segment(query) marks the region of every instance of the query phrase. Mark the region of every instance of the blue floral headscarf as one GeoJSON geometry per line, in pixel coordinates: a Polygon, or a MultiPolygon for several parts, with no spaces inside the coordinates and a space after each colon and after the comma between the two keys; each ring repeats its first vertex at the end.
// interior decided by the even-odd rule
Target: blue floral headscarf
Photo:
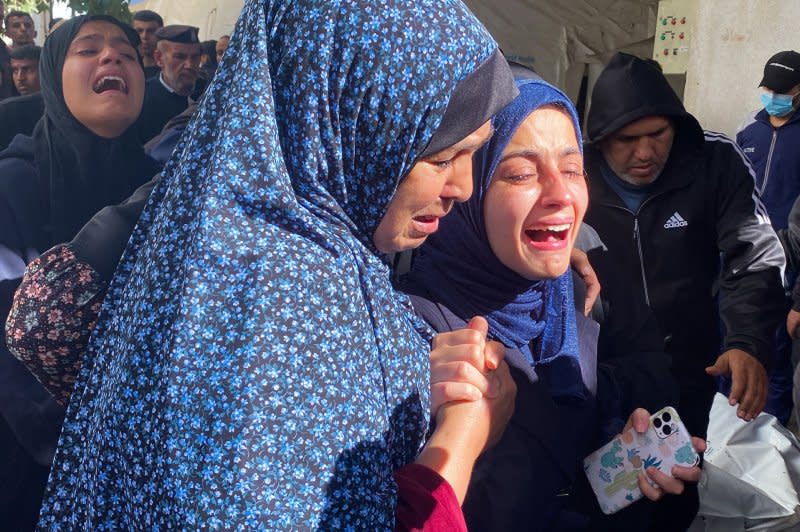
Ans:
{"type": "MultiPolygon", "coordinates": [[[[428,425],[429,381],[428,338],[418,332],[407,301],[392,290],[389,270],[370,240],[399,182],[434,136],[456,86],[497,52],[494,40],[459,0],[342,0],[270,1],[248,0],[214,80],[153,193],[117,271],[75,387],[40,517],[42,529],[332,529],[377,530],[393,528],[397,492],[391,471],[414,460],[428,425]]],[[[510,80],[504,105],[514,97],[510,80]]]]}
{"type": "Polygon", "coordinates": [[[564,110],[572,120],[577,139],[581,138],[579,123],[573,104],[562,92],[543,80],[517,80],[520,95],[492,119],[495,133],[487,144],[477,153],[474,168],[474,194],[467,202],[455,206],[452,213],[441,222],[440,230],[429,238],[417,254],[412,271],[403,278],[403,288],[411,293],[420,294],[438,303],[442,303],[458,317],[467,320],[476,315],[485,316],[489,324],[489,336],[510,348],[519,349],[540,376],[546,374],[546,381],[555,396],[584,396],[585,388],[581,371],[571,273],[567,272],[558,279],[532,281],[524,278],[503,264],[492,251],[486,231],[484,217],[484,198],[503,153],[519,127],[532,112],[545,105],[554,105],[564,110]]]}

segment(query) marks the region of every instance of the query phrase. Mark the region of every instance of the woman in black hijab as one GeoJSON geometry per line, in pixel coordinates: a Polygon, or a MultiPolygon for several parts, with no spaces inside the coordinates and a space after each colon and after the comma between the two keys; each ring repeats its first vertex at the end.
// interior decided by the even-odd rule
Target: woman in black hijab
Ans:
{"type": "Polygon", "coordinates": [[[143,71],[135,46],[139,38],[132,29],[110,17],[100,16],[83,16],[68,21],[48,39],[41,56],[41,89],[45,104],[45,114],[30,137],[17,137],[0,157],[0,243],[16,251],[32,247],[41,251],[56,243],[70,239],[94,213],[106,205],[117,203],[159,171],[157,164],[144,153],[131,126],[139,116],[143,94],[143,71]]]}
{"type": "MultiPolygon", "coordinates": [[[[141,111],[144,88],[144,76],[137,50],[138,35],[130,28],[109,16],[81,16],[64,23],[46,42],[41,57],[41,88],[46,111],[30,137],[18,135],[0,155],[0,321],[5,322],[14,292],[29,260],[54,244],[71,239],[93,214],[106,205],[118,203],[160,170],[157,163],[145,155],[132,126],[141,111]]],[[[63,411],[22,365],[8,353],[4,336],[0,333],[0,443],[9,462],[17,465],[0,470],[3,486],[0,498],[9,516],[0,514],[0,522],[17,524],[14,529],[32,528],[60,428],[63,411]]]]}

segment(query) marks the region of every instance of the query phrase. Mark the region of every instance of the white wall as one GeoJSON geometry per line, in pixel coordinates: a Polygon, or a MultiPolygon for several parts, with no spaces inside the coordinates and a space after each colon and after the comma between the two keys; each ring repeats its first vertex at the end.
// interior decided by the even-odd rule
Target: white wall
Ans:
{"type": "Polygon", "coordinates": [[[776,52],[789,49],[800,50],[798,27],[800,19],[800,0],[698,0],[692,46],[690,51],[684,100],[687,110],[696,116],[704,128],[722,132],[733,137],[738,126],[748,113],[760,108],[758,85],[767,59],[776,52]]]}

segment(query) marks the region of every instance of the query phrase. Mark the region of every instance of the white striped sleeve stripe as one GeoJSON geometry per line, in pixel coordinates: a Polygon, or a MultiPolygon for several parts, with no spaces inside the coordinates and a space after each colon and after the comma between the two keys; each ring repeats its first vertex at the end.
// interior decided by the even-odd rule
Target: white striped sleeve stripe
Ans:
{"type": "Polygon", "coordinates": [[[737,127],[736,136],[740,133],[745,129],[752,124],[756,122],[756,116],[760,110],[756,110],[749,113],[745,118],[737,127]]]}
{"type": "Polygon", "coordinates": [[[722,142],[730,144],[739,155],[753,180],[753,191],[752,198],[755,206],[754,213],[761,223],[771,224],[767,210],[756,190],[756,174],[749,160],[742,150],[740,146],[730,138],[723,134],[706,130],[704,133],[706,142],[722,142]]]}

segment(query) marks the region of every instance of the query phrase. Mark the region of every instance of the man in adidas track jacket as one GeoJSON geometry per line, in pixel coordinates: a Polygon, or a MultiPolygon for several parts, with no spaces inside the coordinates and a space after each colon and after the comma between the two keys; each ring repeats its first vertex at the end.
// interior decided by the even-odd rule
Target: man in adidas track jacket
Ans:
{"type": "MultiPolygon", "coordinates": [[[[601,330],[599,361],[634,381],[632,404],[642,404],[654,409],[672,402],[691,434],[705,438],[715,385],[712,375],[730,374],[732,380],[731,403],[738,403],[738,415],[749,421],[762,410],[767,394],[766,366],[771,352],[776,327],[782,320],[781,273],[785,263],[782,250],[754,188],[752,171],[735,143],[720,134],[704,132],[694,117],[688,113],[659,70],[632,55],[616,53],[597,80],[588,117],[585,161],[590,183],[590,206],[585,220],[598,231],[605,246],[589,251],[589,258],[601,281],[605,315],[601,330]]],[[[636,529],[685,530],[698,510],[696,486],[688,486],[685,495],[650,508],[660,514],[636,529]]]]}

